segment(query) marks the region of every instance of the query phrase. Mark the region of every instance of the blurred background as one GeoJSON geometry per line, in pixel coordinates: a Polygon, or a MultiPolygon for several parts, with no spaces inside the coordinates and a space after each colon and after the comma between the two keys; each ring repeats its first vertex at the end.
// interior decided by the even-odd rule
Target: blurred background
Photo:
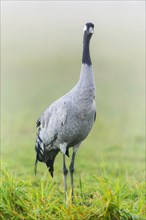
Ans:
{"type": "MultiPolygon", "coordinates": [[[[83,27],[85,23],[90,21],[95,24],[95,33],[92,38],[91,43],[91,55],[96,81],[97,120],[92,131],[79,150],[76,161],[76,172],[85,179],[97,174],[100,168],[103,164],[108,174],[114,176],[120,175],[128,180],[135,179],[139,181],[144,180],[144,132],[145,124],[144,99],[145,57],[144,44],[145,36],[144,29],[145,9],[145,1],[56,1],[2,1],[1,4],[1,143],[2,159],[12,171],[18,175],[33,176],[33,168],[35,156],[34,145],[35,147],[36,130],[35,125],[36,121],[42,112],[55,100],[70,90],[76,83],[79,77],[81,65],[83,27]]],[[[55,166],[56,178],[60,178],[62,166],[62,159],[61,154],[57,158],[55,166]]],[[[47,172],[45,165],[39,163],[39,173],[47,172]]]]}

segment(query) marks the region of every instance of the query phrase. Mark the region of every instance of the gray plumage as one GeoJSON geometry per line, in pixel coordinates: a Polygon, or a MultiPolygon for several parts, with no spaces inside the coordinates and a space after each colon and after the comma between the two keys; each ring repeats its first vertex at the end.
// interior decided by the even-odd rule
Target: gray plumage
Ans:
{"type": "Polygon", "coordinates": [[[53,177],[54,165],[54,160],[60,150],[63,155],[63,170],[64,176],[65,192],[67,189],[66,177],[68,173],[65,162],[65,155],[69,156],[69,148],[73,147],[73,153],[70,168],[72,191],[73,193],[73,181],[74,161],[76,152],[79,147],[81,143],[88,135],[92,127],[96,117],[95,94],[95,85],[93,71],[90,57],[89,48],[89,42],[94,30],[94,25],[91,23],[86,23],[84,30],[83,53],[80,78],[78,82],[74,88],[68,93],[62,97],[49,106],[41,116],[37,122],[38,131],[37,135],[36,146],[36,165],[38,160],[42,162],[46,163],[50,173],[53,177]]]}

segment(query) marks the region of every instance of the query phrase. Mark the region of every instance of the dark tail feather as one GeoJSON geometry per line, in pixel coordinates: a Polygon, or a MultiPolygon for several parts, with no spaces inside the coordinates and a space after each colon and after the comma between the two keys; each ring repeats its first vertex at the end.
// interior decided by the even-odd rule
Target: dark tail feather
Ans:
{"type": "Polygon", "coordinates": [[[57,155],[59,151],[59,149],[54,149],[50,151],[49,152],[49,157],[46,163],[47,166],[50,174],[53,178],[54,164],[55,158],[57,155]]]}
{"type": "Polygon", "coordinates": [[[69,150],[67,148],[66,153],[66,154],[69,158],[70,157],[69,154],[69,150]]]}

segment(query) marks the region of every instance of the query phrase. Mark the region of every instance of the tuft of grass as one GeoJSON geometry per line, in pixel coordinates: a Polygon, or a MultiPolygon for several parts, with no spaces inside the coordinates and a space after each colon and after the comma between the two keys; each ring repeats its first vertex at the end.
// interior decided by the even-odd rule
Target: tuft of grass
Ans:
{"type": "Polygon", "coordinates": [[[144,184],[132,186],[127,184],[123,184],[119,178],[113,180],[107,176],[106,177],[103,172],[100,177],[95,177],[96,185],[92,190],[92,194],[85,185],[83,188],[83,184],[80,177],[80,188],[79,192],[75,194],[73,202],[71,196],[71,191],[68,192],[67,199],[67,205],[64,201],[64,195],[55,182],[49,177],[44,176],[40,179],[36,178],[32,179],[24,179],[16,177],[5,170],[7,169],[2,169],[0,194],[1,198],[0,211],[0,219],[4,220],[7,219],[13,219],[17,220],[20,219],[28,219],[32,220],[39,219],[64,219],[71,220],[75,219],[82,220],[80,219],[93,220],[95,219],[100,220],[144,220],[144,212],[145,208],[144,201],[144,184]]]}

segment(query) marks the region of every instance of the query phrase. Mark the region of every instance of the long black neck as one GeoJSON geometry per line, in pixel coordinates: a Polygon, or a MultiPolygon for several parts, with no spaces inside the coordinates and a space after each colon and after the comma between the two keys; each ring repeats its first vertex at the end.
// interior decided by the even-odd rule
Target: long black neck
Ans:
{"type": "Polygon", "coordinates": [[[91,34],[87,35],[85,31],[83,39],[83,51],[82,60],[82,64],[87,64],[88,66],[92,65],[90,55],[89,45],[91,37],[91,34]]]}

